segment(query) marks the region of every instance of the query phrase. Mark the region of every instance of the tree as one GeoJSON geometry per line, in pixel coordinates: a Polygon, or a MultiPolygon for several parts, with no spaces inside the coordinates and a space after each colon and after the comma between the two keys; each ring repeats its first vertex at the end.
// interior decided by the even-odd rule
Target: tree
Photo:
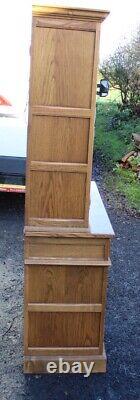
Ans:
{"type": "Polygon", "coordinates": [[[122,102],[124,107],[130,107],[135,112],[137,107],[140,106],[140,26],[135,35],[129,43],[119,46],[116,50],[113,55],[111,55],[108,59],[104,61],[100,69],[101,74],[104,78],[109,80],[112,87],[119,90],[121,95],[122,102]]]}

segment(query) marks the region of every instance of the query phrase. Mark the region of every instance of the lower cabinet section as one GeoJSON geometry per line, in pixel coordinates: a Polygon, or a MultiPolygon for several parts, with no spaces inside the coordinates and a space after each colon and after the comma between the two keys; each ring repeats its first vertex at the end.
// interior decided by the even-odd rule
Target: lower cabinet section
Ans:
{"type": "Polygon", "coordinates": [[[38,372],[45,373],[45,364],[52,360],[58,362],[60,357],[68,358],[71,363],[79,359],[89,361],[91,359],[96,363],[93,372],[105,372],[106,364],[106,358],[103,346],[104,328],[104,316],[108,267],[110,262],[106,260],[91,260],[91,266],[88,260],[82,259],[80,264],[80,259],[63,259],[62,266],[59,259],[43,259],[42,265],[31,258],[25,261],[25,353],[24,366],[25,372],[30,373],[38,372]]]}
{"type": "Polygon", "coordinates": [[[70,229],[51,226],[47,228],[43,226],[26,226],[24,231],[25,235],[25,288],[24,341],[24,373],[48,373],[47,366],[49,362],[54,362],[58,373],[59,362],[62,357],[65,362],[69,362],[72,367],[73,362],[88,363],[93,363],[92,372],[106,372],[106,356],[104,346],[104,320],[106,297],[108,266],[110,266],[110,240],[114,235],[111,225],[95,184],[92,184],[93,192],[93,197],[91,194],[91,204],[89,218],[89,225],[87,229],[72,228],[70,229]]]}

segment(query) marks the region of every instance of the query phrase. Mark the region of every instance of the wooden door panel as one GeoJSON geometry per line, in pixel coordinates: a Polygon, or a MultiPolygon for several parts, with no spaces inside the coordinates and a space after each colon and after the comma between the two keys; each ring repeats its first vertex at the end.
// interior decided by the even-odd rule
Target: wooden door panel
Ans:
{"type": "Polygon", "coordinates": [[[84,208],[85,190],[85,186],[86,174],[78,173],[53,172],[31,171],[30,190],[30,216],[33,218],[40,218],[73,219],[84,219],[84,208]]]}
{"type": "Polygon", "coordinates": [[[71,266],[54,266],[27,266],[27,285],[28,289],[27,302],[32,303],[89,303],[93,304],[96,303],[102,303],[102,294],[103,272],[103,267],[71,266]]]}
{"type": "Polygon", "coordinates": [[[88,152],[89,130],[89,119],[75,118],[58,117],[46,116],[37,116],[33,115],[32,118],[32,122],[30,132],[30,159],[32,160],[39,161],[60,162],[87,163],[88,152]]]}
{"type": "Polygon", "coordinates": [[[28,343],[29,347],[72,347],[98,347],[99,343],[100,321],[101,317],[100,313],[70,312],[46,312],[30,312],[28,317],[29,321],[28,331],[29,337],[28,343]]]}
{"type": "Polygon", "coordinates": [[[32,105],[46,105],[51,106],[74,107],[91,108],[92,79],[95,38],[95,32],[91,32],[59,29],[36,27],[34,31],[34,50],[33,55],[32,80],[33,82],[31,100],[32,105]]]}

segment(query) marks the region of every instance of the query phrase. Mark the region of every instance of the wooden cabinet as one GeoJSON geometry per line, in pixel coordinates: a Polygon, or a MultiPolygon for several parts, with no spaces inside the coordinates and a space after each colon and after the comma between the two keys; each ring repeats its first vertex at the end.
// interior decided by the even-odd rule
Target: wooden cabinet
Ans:
{"type": "Polygon", "coordinates": [[[108,12],[71,9],[67,9],[33,6],[33,19],[31,53],[30,91],[29,98],[28,154],[27,173],[26,216],[26,224],[33,226],[47,225],[88,227],[90,182],[91,176],[93,146],[97,71],[99,46],[100,25],[108,12]]]}
{"type": "Polygon", "coordinates": [[[71,362],[81,360],[90,361],[91,359],[96,363],[93,372],[105,372],[106,368],[106,358],[103,341],[104,341],[104,318],[106,299],[106,292],[108,269],[110,265],[110,240],[114,234],[95,183],[91,183],[91,201],[89,221],[89,230],[85,231],[70,230],[65,228],[49,228],[44,230],[44,228],[28,227],[25,228],[25,372],[31,373],[36,372],[45,373],[46,364],[53,359],[57,363],[60,356],[71,362]]]}
{"type": "Polygon", "coordinates": [[[93,372],[104,372],[106,368],[106,356],[104,346],[104,318],[106,298],[107,275],[110,264],[110,240],[114,234],[95,183],[90,184],[92,161],[96,92],[96,81],[99,45],[100,25],[108,13],[99,11],[43,7],[33,7],[33,16],[29,110],[27,168],[26,194],[25,251],[25,289],[24,372],[29,373],[46,373],[46,366],[49,361],[55,361],[57,365],[60,357],[71,363],[75,361],[95,361],[93,372]]]}

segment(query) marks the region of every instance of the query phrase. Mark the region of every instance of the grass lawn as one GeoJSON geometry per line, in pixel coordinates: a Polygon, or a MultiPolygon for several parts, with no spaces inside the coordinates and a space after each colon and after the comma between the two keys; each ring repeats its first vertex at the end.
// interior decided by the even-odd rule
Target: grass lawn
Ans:
{"type": "Polygon", "coordinates": [[[120,111],[117,105],[120,101],[119,91],[110,90],[110,95],[106,98],[97,100],[96,118],[95,143],[94,149],[100,157],[101,161],[104,166],[105,178],[106,183],[111,190],[123,194],[127,201],[128,206],[133,209],[140,210],[140,183],[135,173],[131,170],[125,170],[118,167],[118,161],[127,153],[134,148],[133,143],[131,139],[132,133],[140,133],[140,118],[131,115],[129,110],[120,111]]]}

